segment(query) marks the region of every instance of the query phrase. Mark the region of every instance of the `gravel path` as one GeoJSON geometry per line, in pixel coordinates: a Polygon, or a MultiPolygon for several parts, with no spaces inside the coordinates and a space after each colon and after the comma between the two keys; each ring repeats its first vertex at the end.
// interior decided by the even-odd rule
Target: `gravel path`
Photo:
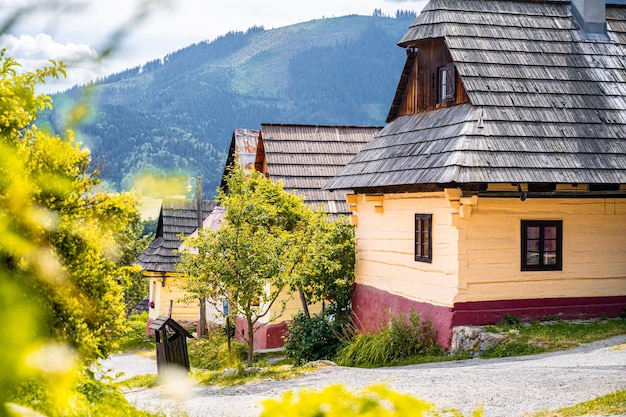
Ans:
{"type": "MultiPolygon", "coordinates": [[[[589,344],[569,351],[521,357],[485,360],[479,359],[443,363],[372,369],[364,369],[333,366],[324,367],[300,378],[286,381],[267,381],[226,388],[187,385],[182,380],[169,389],[164,387],[134,390],[126,393],[126,397],[137,407],[174,416],[185,413],[190,417],[204,416],[221,417],[258,417],[262,409],[259,402],[270,397],[279,397],[285,391],[306,388],[317,390],[329,385],[340,383],[354,390],[376,383],[383,383],[394,390],[412,395],[434,403],[439,407],[452,407],[470,415],[475,408],[483,405],[486,417],[514,417],[547,408],[554,409],[576,404],[619,389],[626,389],[626,335],[589,344]]],[[[103,368],[125,373],[125,377],[146,373],[156,373],[156,361],[132,355],[115,355],[103,363],[103,368]]]]}

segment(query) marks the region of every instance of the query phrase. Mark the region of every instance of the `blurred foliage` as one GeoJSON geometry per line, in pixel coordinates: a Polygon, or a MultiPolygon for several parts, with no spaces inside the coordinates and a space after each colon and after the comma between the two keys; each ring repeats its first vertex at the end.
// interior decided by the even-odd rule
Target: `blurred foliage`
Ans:
{"type": "Polygon", "coordinates": [[[133,194],[104,194],[93,190],[98,183],[97,172],[90,168],[90,153],[74,141],[73,133],[68,131],[61,137],[37,128],[37,113],[51,106],[51,97],[35,93],[35,86],[47,78],[65,75],[65,65],[51,60],[50,65],[32,72],[18,72],[19,63],[1,51],[0,56],[0,236],[0,315],[4,323],[3,334],[11,336],[2,342],[2,359],[0,363],[0,415],[7,413],[4,404],[8,401],[23,403],[55,416],[51,410],[65,410],[76,400],[74,386],[94,382],[77,377],[81,367],[107,355],[116,348],[117,338],[125,329],[125,293],[137,270],[125,258],[142,229],[136,200],[133,194]],[[43,391],[48,395],[21,396],[31,392],[43,391]]]}
{"type": "MultiPolygon", "coordinates": [[[[37,417],[44,415],[48,417],[82,417],[86,416],[101,417],[156,417],[160,415],[139,410],[130,405],[123,395],[121,390],[108,379],[100,380],[94,377],[92,373],[86,371],[81,373],[73,385],[66,386],[63,384],[62,389],[50,385],[39,379],[32,379],[22,383],[14,390],[14,397],[22,399],[22,404],[27,405],[39,413],[37,417]]],[[[12,416],[30,416],[29,411],[22,405],[11,403],[8,407],[12,416]]]]}
{"type": "MultiPolygon", "coordinates": [[[[332,385],[320,391],[302,390],[296,394],[292,391],[285,392],[280,400],[270,399],[262,402],[264,409],[259,417],[306,417],[310,416],[323,417],[350,417],[354,416],[389,417],[403,417],[448,416],[463,417],[461,413],[455,410],[437,411],[433,405],[420,399],[393,391],[382,385],[373,385],[357,393],[350,392],[341,385],[332,385]]],[[[480,417],[484,414],[480,408],[472,413],[472,417],[480,417]]]]}

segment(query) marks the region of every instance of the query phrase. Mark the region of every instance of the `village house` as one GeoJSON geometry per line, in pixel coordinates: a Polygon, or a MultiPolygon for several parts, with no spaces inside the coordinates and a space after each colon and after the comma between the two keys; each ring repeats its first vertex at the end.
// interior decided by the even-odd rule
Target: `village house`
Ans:
{"type": "MultiPolygon", "coordinates": [[[[159,216],[155,237],[147,249],[140,255],[135,263],[140,266],[142,272],[149,282],[149,304],[147,329],[158,316],[168,316],[186,326],[191,327],[197,324],[199,317],[199,308],[198,303],[186,303],[182,301],[186,294],[183,290],[181,284],[182,277],[176,270],[176,264],[180,258],[178,250],[181,243],[180,235],[188,236],[198,228],[198,208],[196,200],[170,198],[163,200],[159,216]]],[[[206,218],[216,206],[214,201],[202,200],[202,217],[206,218]]]]}
{"type": "Polygon", "coordinates": [[[355,190],[346,196],[352,212],[356,239],[356,284],[353,296],[353,310],[363,328],[374,329],[386,324],[390,314],[408,314],[412,309],[433,323],[438,332],[438,343],[449,348],[454,326],[495,323],[509,314],[525,319],[555,318],[616,317],[626,311],[626,6],[624,0],[523,1],[491,0],[431,0],[399,42],[408,55],[384,129],[324,188],[331,190],[355,190]]]}

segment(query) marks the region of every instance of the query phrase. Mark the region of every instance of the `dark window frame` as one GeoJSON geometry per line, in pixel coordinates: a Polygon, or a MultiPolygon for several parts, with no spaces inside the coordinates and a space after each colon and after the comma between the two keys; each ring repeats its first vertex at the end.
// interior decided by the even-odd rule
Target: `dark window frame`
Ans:
{"type": "Polygon", "coordinates": [[[432,214],[415,214],[414,233],[414,241],[415,261],[431,263],[432,261],[432,214]]]}
{"type": "Polygon", "coordinates": [[[453,62],[438,68],[438,87],[437,92],[438,98],[438,102],[441,103],[452,101],[454,101],[456,96],[456,77],[455,68],[453,62]]]}
{"type": "Polygon", "coordinates": [[[521,271],[562,271],[563,259],[562,249],[563,241],[563,224],[562,220],[521,220],[521,271]],[[550,236],[546,237],[546,228],[556,228],[556,236],[550,236]],[[539,236],[529,236],[529,228],[538,228],[539,236]],[[554,243],[554,247],[551,250],[546,248],[550,242],[554,243]],[[545,262],[553,258],[555,262],[545,262]],[[536,242],[536,247],[532,247],[533,242],[536,242]],[[530,259],[534,259],[534,262],[529,262],[530,259]]]}

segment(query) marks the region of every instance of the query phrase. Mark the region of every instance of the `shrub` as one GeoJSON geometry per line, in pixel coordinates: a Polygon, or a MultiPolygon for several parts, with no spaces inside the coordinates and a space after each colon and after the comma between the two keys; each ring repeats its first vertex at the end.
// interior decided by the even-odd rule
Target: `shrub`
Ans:
{"type": "Polygon", "coordinates": [[[285,341],[285,353],[288,358],[294,359],[297,365],[303,362],[325,359],[329,359],[334,356],[341,345],[341,342],[337,336],[338,328],[339,324],[326,315],[317,315],[309,317],[302,311],[294,316],[291,322],[288,326],[288,331],[285,341]]]}
{"type": "Polygon", "coordinates": [[[405,317],[401,315],[391,318],[388,326],[377,333],[356,333],[351,340],[347,341],[337,354],[337,363],[346,366],[385,366],[411,356],[424,355],[440,355],[444,352],[435,343],[436,332],[429,321],[422,320],[421,315],[411,311],[407,322],[405,317]]]}
{"type": "MultiPolygon", "coordinates": [[[[13,388],[10,397],[12,401],[37,412],[50,417],[78,417],[83,416],[102,417],[117,416],[140,417],[156,417],[156,414],[136,409],[126,400],[120,388],[114,385],[111,380],[97,380],[91,371],[84,371],[72,387],[60,393],[50,389],[44,381],[36,379],[31,379],[13,388]]],[[[9,406],[8,409],[14,409],[16,415],[32,415],[27,412],[14,406],[9,406]]]]}
{"type": "Polygon", "coordinates": [[[244,360],[247,350],[246,346],[231,338],[232,363],[229,365],[227,340],[225,330],[222,329],[218,331],[210,332],[201,340],[191,340],[188,345],[190,365],[192,367],[210,370],[220,370],[229,367],[238,367],[240,363],[244,360]]]}
{"type": "Polygon", "coordinates": [[[520,324],[521,321],[520,318],[514,315],[510,314],[506,314],[503,319],[502,322],[503,324],[510,325],[515,325],[520,324]]]}

